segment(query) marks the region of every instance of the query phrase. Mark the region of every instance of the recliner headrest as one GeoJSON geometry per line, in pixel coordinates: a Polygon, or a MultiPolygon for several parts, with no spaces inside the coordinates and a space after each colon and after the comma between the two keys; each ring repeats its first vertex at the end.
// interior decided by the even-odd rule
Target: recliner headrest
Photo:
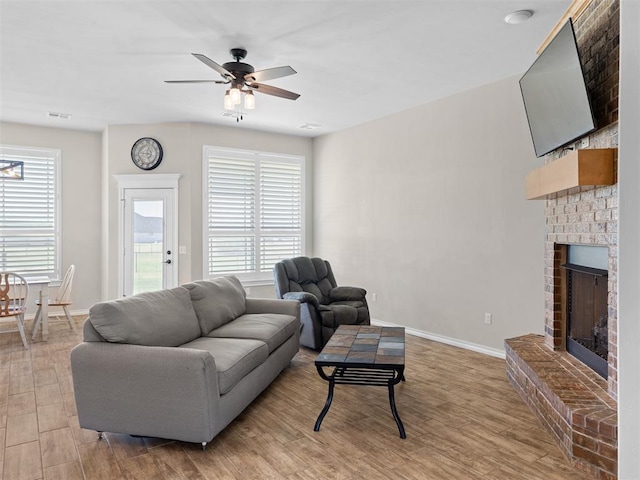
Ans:
{"type": "Polygon", "coordinates": [[[291,259],[286,259],[282,261],[286,271],[287,275],[290,280],[300,284],[311,283],[317,283],[328,275],[328,271],[325,261],[319,258],[300,257],[296,257],[291,259]]]}

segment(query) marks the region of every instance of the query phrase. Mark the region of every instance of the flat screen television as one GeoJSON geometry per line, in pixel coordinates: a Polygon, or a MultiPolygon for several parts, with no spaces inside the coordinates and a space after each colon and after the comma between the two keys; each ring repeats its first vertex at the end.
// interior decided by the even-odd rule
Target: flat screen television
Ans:
{"type": "Polygon", "coordinates": [[[584,77],[572,23],[569,19],[547,46],[520,80],[520,86],[536,155],[540,157],[597,129],[584,77]]]}

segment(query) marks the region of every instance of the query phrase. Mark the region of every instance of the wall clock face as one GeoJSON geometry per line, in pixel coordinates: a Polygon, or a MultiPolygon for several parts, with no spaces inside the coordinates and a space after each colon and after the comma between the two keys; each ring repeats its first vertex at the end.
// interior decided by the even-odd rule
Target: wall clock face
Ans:
{"type": "Polygon", "coordinates": [[[136,166],[144,170],[151,170],[157,167],[161,163],[163,156],[163,152],[162,147],[158,141],[149,137],[144,137],[136,141],[133,146],[131,152],[131,156],[133,161],[136,166]]]}

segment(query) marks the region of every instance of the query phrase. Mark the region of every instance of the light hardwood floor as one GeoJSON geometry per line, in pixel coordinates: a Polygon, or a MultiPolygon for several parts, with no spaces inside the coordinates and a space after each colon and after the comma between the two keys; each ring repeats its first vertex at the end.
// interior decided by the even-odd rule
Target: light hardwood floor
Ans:
{"type": "MultiPolygon", "coordinates": [[[[199,445],[109,433],[99,442],[96,433],[78,427],[69,362],[69,350],[81,340],[63,325],[52,325],[49,342],[34,342],[29,351],[24,350],[17,334],[0,334],[0,480],[43,479],[154,479],[474,479],[543,480],[585,479],[584,474],[573,469],[505,379],[505,361],[407,335],[406,381],[396,388],[396,402],[408,436],[401,440],[389,409],[386,389],[375,387],[336,386],[334,402],[318,433],[313,431],[315,420],[326,399],[327,384],[318,377],[313,363],[316,353],[303,348],[291,364],[263,394],[202,451],[199,445]]],[[[82,317],[74,320],[80,326],[82,317]]]]}

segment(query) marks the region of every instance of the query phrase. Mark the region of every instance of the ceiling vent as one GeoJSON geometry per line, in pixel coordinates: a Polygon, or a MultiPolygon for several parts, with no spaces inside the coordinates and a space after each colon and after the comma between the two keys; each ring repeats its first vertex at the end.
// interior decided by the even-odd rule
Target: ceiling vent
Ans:
{"type": "Polygon", "coordinates": [[[47,116],[50,118],[55,118],[60,119],[67,120],[71,118],[71,114],[67,113],[55,112],[47,112],[47,116]]]}

